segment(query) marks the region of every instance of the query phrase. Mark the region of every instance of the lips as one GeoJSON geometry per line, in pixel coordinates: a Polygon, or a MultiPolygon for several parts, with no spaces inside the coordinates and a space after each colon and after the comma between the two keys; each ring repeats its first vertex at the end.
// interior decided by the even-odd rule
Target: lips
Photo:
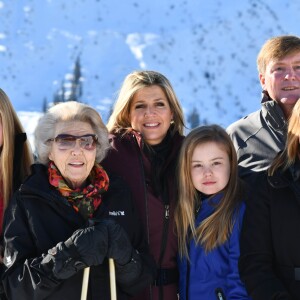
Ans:
{"type": "Polygon", "coordinates": [[[211,185],[217,183],[212,181],[206,181],[208,182],[204,182],[203,185],[211,185]]]}
{"type": "Polygon", "coordinates": [[[84,165],[84,163],[82,162],[72,162],[68,164],[75,167],[79,167],[84,165]]]}
{"type": "Polygon", "coordinates": [[[282,90],[285,91],[290,91],[300,89],[297,87],[293,86],[289,86],[287,87],[283,87],[282,90]]]}
{"type": "Polygon", "coordinates": [[[145,126],[143,127],[151,128],[156,127],[161,123],[155,122],[151,122],[153,123],[148,123],[142,124],[145,126]]]}

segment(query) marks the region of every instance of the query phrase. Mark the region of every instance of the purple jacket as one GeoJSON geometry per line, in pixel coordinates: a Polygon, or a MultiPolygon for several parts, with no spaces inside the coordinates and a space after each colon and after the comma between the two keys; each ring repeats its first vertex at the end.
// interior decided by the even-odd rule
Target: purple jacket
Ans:
{"type": "MultiPolygon", "coordinates": [[[[161,196],[156,196],[151,185],[151,176],[158,170],[153,170],[153,166],[143,150],[143,141],[141,135],[133,130],[124,134],[117,134],[112,137],[112,147],[102,164],[105,169],[114,174],[121,176],[129,186],[133,195],[133,199],[138,209],[151,252],[159,268],[159,261],[163,238],[163,227],[165,215],[165,204],[161,196]]],[[[176,178],[175,174],[180,147],[184,137],[177,133],[170,139],[171,146],[169,152],[162,169],[164,179],[168,188],[168,200],[170,204],[169,215],[168,233],[165,243],[165,253],[161,262],[160,268],[167,269],[177,269],[177,237],[174,231],[174,212],[176,201],[176,178]]],[[[163,285],[163,300],[169,300],[177,299],[178,285],[177,280],[172,284],[167,284],[163,285]]],[[[156,286],[151,286],[148,290],[134,299],[140,299],[144,300],[153,299],[158,299],[159,288],[156,286]]]]}

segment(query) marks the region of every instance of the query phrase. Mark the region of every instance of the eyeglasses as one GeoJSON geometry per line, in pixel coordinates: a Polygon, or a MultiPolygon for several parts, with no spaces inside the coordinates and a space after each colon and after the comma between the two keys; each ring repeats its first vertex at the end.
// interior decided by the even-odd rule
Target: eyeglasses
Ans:
{"type": "Polygon", "coordinates": [[[59,150],[68,150],[74,148],[76,145],[76,141],[79,140],[79,143],[80,147],[86,150],[93,150],[96,148],[96,144],[98,140],[98,139],[97,135],[93,134],[88,134],[81,136],[77,136],[66,134],[60,134],[55,137],[56,138],[48,139],[47,142],[54,141],[55,141],[57,145],[59,150]]]}

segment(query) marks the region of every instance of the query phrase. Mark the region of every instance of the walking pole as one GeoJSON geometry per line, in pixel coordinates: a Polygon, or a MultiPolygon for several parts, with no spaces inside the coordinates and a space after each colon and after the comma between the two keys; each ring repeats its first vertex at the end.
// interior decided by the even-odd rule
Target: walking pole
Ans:
{"type": "Polygon", "coordinates": [[[89,277],[90,267],[88,267],[84,269],[83,278],[81,294],[81,298],[79,299],[83,300],[86,300],[87,298],[88,287],[89,277]]]}
{"type": "Polygon", "coordinates": [[[115,267],[114,260],[111,258],[109,258],[109,268],[110,280],[110,284],[111,300],[117,300],[116,286],[116,282],[115,267]]]}

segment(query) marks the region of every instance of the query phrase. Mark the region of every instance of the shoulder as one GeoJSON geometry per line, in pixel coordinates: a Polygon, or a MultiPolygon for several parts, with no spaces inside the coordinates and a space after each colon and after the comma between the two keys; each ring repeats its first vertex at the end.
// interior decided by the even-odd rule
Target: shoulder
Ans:
{"type": "Polygon", "coordinates": [[[109,186],[108,191],[113,190],[113,191],[116,190],[116,191],[120,190],[122,192],[129,190],[128,186],[124,180],[121,177],[114,173],[108,172],[109,182],[109,186]]]}
{"type": "Polygon", "coordinates": [[[111,147],[108,152],[107,157],[115,157],[117,156],[131,154],[134,149],[138,149],[137,144],[138,146],[137,140],[134,134],[132,134],[129,132],[125,133],[121,133],[111,134],[109,138],[110,143],[111,147]]]}
{"type": "Polygon", "coordinates": [[[36,163],[32,165],[31,166],[31,175],[28,176],[25,180],[23,185],[28,186],[32,186],[41,187],[45,185],[46,182],[48,186],[47,166],[46,166],[42,164],[36,163]]]}
{"type": "Polygon", "coordinates": [[[254,132],[255,132],[262,126],[261,121],[260,122],[261,118],[262,111],[261,109],[259,110],[254,112],[235,122],[228,126],[226,130],[227,132],[230,136],[243,135],[248,136],[254,132]]]}
{"type": "Polygon", "coordinates": [[[119,207],[128,206],[132,206],[132,198],[130,189],[126,182],[119,176],[114,173],[108,173],[109,179],[109,187],[107,191],[103,195],[104,202],[109,206],[121,206],[119,207]]]}

